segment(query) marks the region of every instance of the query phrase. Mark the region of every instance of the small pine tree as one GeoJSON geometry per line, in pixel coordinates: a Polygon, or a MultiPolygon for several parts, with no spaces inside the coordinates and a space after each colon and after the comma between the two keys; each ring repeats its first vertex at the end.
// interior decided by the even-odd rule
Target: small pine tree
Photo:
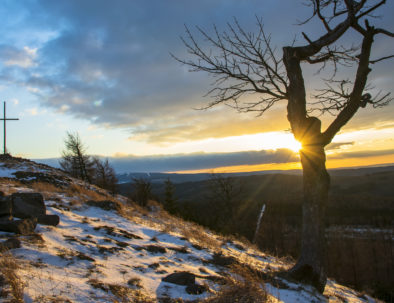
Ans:
{"type": "Polygon", "coordinates": [[[60,165],[64,171],[68,172],[72,176],[91,183],[92,181],[93,168],[94,164],[90,156],[86,154],[86,149],[80,138],[78,133],[74,133],[67,132],[67,136],[64,142],[65,144],[65,148],[62,153],[62,160],[60,161],[60,165]]]}
{"type": "Polygon", "coordinates": [[[164,207],[168,212],[172,214],[176,213],[176,199],[174,193],[175,195],[175,187],[173,183],[171,182],[170,178],[167,178],[164,184],[165,185],[164,202],[164,207]]]}

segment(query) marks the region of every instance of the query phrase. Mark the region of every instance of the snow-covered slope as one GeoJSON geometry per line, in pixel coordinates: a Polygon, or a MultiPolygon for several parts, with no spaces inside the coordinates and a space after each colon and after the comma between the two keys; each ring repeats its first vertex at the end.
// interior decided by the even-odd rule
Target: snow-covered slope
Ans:
{"type": "MultiPolygon", "coordinates": [[[[274,277],[271,273],[290,267],[288,263],[265,254],[250,245],[217,235],[199,226],[168,215],[156,204],[152,203],[149,211],[141,208],[121,196],[113,198],[104,191],[68,177],[60,171],[22,160],[14,161],[4,159],[0,164],[0,188],[6,195],[15,192],[39,192],[43,194],[48,214],[58,215],[61,219],[58,226],[37,225],[34,235],[18,236],[21,241],[21,247],[12,250],[16,274],[24,284],[22,296],[25,302],[231,302],[375,302],[371,298],[329,280],[324,295],[319,294],[309,287],[274,277]],[[162,280],[175,272],[187,272],[186,276],[195,280],[194,287],[166,282],[162,280]],[[253,300],[253,293],[259,295],[259,299],[253,300]],[[227,296],[227,301],[218,299],[227,296]]],[[[9,289],[9,293],[2,291],[3,297],[0,302],[7,302],[14,291],[9,280],[2,288],[9,289]]],[[[0,231],[0,238],[4,240],[17,236],[0,231]]],[[[7,251],[0,258],[12,258],[7,251]]]]}

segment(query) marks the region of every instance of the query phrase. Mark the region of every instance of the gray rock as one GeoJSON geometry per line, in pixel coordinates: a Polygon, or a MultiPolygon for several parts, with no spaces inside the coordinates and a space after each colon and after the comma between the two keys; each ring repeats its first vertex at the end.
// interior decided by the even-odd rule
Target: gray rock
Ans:
{"type": "Polygon", "coordinates": [[[12,216],[20,218],[25,218],[38,217],[46,214],[46,209],[43,197],[40,193],[15,193],[11,195],[12,205],[12,216]]]}
{"type": "Polygon", "coordinates": [[[191,285],[195,284],[195,275],[191,273],[187,272],[175,272],[163,278],[162,277],[162,281],[179,285],[191,285]]]}
{"type": "Polygon", "coordinates": [[[26,219],[10,221],[8,222],[4,221],[0,222],[0,231],[11,232],[19,234],[26,235],[33,233],[35,228],[37,224],[37,219],[35,218],[29,218],[31,219],[26,219]]]}
{"type": "Polygon", "coordinates": [[[37,219],[39,224],[48,225],[56,226],[59,224],[60,220],[59,216],[57,215],[41,215],[37,217],[37,219]]]}

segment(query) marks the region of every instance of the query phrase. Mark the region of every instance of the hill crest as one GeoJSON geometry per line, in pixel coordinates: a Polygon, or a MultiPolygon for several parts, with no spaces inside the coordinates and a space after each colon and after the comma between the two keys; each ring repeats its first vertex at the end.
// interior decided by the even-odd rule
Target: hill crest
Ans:
{"type": "MultiPolygon", "coordinates": [[[[255,302],[375,302],[372,298],[329,280],[323,297],[310,287],[273,277],[272,272],[289,268],[290,263],[260,252],[253,246],[228,237],[223,237],[194,224],[169,215],[161,209],[159,204],[151,202],[148,210],[140,207],[122,196],[112,197],[108,192],[68,176],[62,171],[27,160],[12,158],[0,158],[0,189],[6,195],[18,192],[37,192],[42,193],[48,214],[59,215],[60,224],[55,226],[38,225],[33,234],[23,236],[0,232],[1,239],[17,238],[22,242],[21,247],[10,251],[11,255],[3,252],[1,259],[8,260],[8,267],[3,264],[1,272],[5,276],[4,268],[18,267],[13,271],[24,285],[21,295],[25,302],[183,302],[220,302],[220,296],[234,299],[240,295],[257,296],[255,302]],[[175,273],[187,279],[175,284],[170,276],[175,273]]],[[[12,287],[6,277],[4,288],[9,290],[8,298],[4,298],[4,303],[12,294],[12,287]]]]}

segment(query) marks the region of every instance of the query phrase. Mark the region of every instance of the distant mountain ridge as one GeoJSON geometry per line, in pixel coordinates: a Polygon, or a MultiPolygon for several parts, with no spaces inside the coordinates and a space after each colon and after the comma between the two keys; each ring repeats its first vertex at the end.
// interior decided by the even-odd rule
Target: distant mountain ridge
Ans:
{"type": "MultiPolygon", "coordinates": [[[[181,173],[169,173],[153,172],[149,173],[139,172],[129,172],[131,173],[118,174],[117,177],[120,183],[127,183],[132,182],[134,178],[142,178],[150,181],[153,183],[162,183],[169,178],[173,183],[194,182],[206,180],[210,178],[212,174],[210,173],[198,173],[194,174],[190,173],[189,174],[181,173]]],[[[387,166],[369,166],[353,168],[347,168],[329,169],[330,176],[359,176],[376,173],[394,171],[394,165],[389,165],[387,166]]],[[[302,175],[302,170],[267,170],[265,171],[244,172],[236,173],[218,173],[224,177],[239,177],[257,175],[277,174],[298,175],[302,175]]]]}
{"type": "MultiPolygon", "coordinates": [[[[172,182],[177,183],[186,182],[201,181],[209,178],[211,174],[209,173],[167,173],[163,171],[153,170],[148,171],[135,169],[132,168],[133,166],[125,160],[120,161],[120,159],[108,157],[109,162],[114,168],[120,183],[124,183],[131,182],[133,178],[143,178],[155,183],[162,183],[168,178],[170,178],[172,182]]],[[[394,170],[394,164],[387,164],[381,165],[366,166],[343,168],[329,169],[330,174],[333,175],[354,176],[383,171],[390,171],[394,170]]],[[[302,174],[302,170],[266,170],[264,171],[243,172],[237,173],[222,173],[223,176],[247,176],[252,175],[275,174],[279,173],[283,174],[300,175],[302,174]]],[[[60,167],[59,162],[59,158],[50,158],[48,159],[36,159],[34,161],[58,168],[60,167]]]]}

